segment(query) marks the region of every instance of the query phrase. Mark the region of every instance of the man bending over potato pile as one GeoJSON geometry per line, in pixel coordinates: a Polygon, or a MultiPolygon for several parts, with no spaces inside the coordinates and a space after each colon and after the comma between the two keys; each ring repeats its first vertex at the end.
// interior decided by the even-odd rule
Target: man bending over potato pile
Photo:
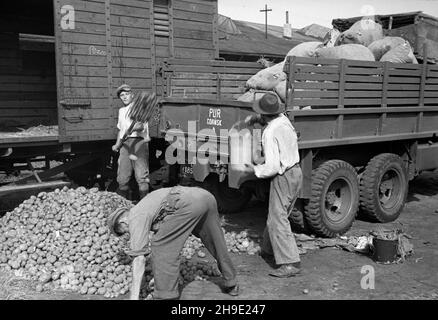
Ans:
{"type": "Polygon", "coordinates": [[[204,189],[193,187],[176,186],[172,188],[163,188],[152,192],[144,198],[133,208],[117,208],[108,218],[108,226],[111,232],[117,236],[130,232],[130,250],[127,254],[134,257],[133,264],[133,273],[131,291],[131,299],[135,300],[139,298],[141,283],[145,268],[146,256],[151,255],[154,278],[154,291],[152,295],[153,299],[179,299],[178,281],[180,270],[181,258],[180,254],[186,241],[191,233],[200,238],[205,246],[215,259],[225,281],[223,291],[235,297],[239,294],[239,287],[236,280],[236,271],[229,255],[224,236],[220,224],[216,201],[213,195],[204,189]],[[151,239],[151,245],[149,249],[149,234],[151,230],[155,232],[151,239]]]}

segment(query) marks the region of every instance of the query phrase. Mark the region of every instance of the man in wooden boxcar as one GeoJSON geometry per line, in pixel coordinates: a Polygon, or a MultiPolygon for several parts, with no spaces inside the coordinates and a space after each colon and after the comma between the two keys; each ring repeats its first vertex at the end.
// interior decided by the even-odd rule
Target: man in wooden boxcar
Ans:
{"type": "Polygon", "coordinates": [[[179,298],[178,282],[180,273],[181,251],[187,239],[192,233],[201,239],[204,245],[216,260],[224,280],[223,291],[229,295],[236,296],[240,293],[236,277],[236,271],[229,255],[224,236],[220,223],[216,200],[210,192],[197,187],[176,186],[172,188],[163,188],[153,191],[144,198],[133,208],[118,208],[107,218],[108,226],[111,232],[117,236],[129,233],[130,239],[130,250],[126,253],[134,258],[133,263],[133,273],[131,289],[131,299],[138,300],[143,276],[145,269],[146,256],[151,256],[154,279],[154,286],[153,299],[175,299],[179,298]],[[150,230],[155,232],[151,239],[149,248],[150,230]]]}
{"type": "MultiPolygon", "coordinates": [[[[133,170],[139,189],[139,193],[140,199],[147,195],[149,190],[149,165],[148,161],[149,153],[148,142],[150,141],[148,123],[136,123],[131,134],[121,147],[119,157],[118,164],[117,181],[119,185],[117,193],[128,199],[129,191],[129,183],[133,170]]],[[[117,95],[124,105],[119,111],[117,127],[119,131],[117,143],[111,148],[117,152],[117,146],[128,128],[130,127],[132,121],[128,116],[129,110],[132,106],[134,95],[129,85],[123,83],[117,90],[117,95]]]]}
{"type": "Polygon", "coordinates": [[[262,137],[262,144],[265,160],[264,164],[254,165],[247,165],[248,171],[254,173],[257,178],[271,179],[267,225],[264,231],[262,247],[262,255],[275,260],[276,264],[281,266],[269,274],[276,277],[290,277],[300,273],[300,260],[298,248],[288,218],[293,208],[302,184],[302,173],[299,163],[300,159],[298,150],[297,135],[291,122],[284,114],[284,105],[280,104],[277,97],[273,94],[265,94],[262,98],[255,101],[252,108],[259,115],[247,118],[246,122],[249,124],[256,121],[266,124],[262,137]]]}

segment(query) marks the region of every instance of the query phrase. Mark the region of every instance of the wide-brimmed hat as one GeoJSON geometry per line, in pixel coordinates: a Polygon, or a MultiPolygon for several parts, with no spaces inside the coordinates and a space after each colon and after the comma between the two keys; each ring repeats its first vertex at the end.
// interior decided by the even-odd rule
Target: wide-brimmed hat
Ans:
{"type": "Polygon", "coordinates": [[[126,84],[123,84],[117,88],[116,93],[117,97],[120,97],[121,92],[131,92],[132,90],[130,86],[126,84]]]}
{"type": "Polygon", "coordinates": [[[274,94],[268,93],[264,95],[263,96],[263,97],[259,99],[254,101],[252,107],[254,111],[260,114],[269,115],[274,115],[279,114],[285,111],[284,105],[280,103],[278,97],[274,94]]]}
{"type": "Polygon", "coordinates": [[[125,213],[125,212],[130,210],[130,208],[126,207],[120,207],[115,210],[108,216],[107,220],[107,224],[109,229],[111,233],[117,236],[121,235],[115,231],[115,227],[120,216],[125,213]]]}

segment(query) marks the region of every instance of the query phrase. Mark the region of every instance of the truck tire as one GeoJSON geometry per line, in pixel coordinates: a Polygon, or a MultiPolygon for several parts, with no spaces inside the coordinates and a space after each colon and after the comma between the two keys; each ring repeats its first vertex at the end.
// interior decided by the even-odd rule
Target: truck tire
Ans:
{"type": "Polygon", "coordinates": [[[227,177],[224,181],[220,182],[216,174],[207,177],[202,185],[202,187],[211,192],[215,196],[217,203],[219,212],[225,214],[230,214],[239,212],[243,210],[250,200],[252,196],[252,191],[248,188],[242,187],[239,189],[230,188],[228,185],[228,181],[227,177]]]}
{"type": "Polygon", "coordinates": [[[309,227],[305,218],[305,213],[304,215],[305,207],[305,201],[307,200],[301,199],[297,199],[296,203],[289,216],[292,231],[296,233],[306,233],[310,232],[309,227]]]}
{"type": "Polygon", "coordinates": [[[396,220],[403,209],[406,200],[408,189],[408,181],[405,167],[402,160],[398,155],[389,153],[384,153],[376,156],[369,161],[362,175],[360,186],[360,206],[361,212],[367,217],[378,222],[388,222],[396,220]]]}
{"type": "Polygon", "coordinates": [[[322,164],[312,172],[311,192],[311,196],[305,208],[305,218],[310,228],[319,236],[332,237],[344,233],[349,230],[353,223],[357,213],[359,201],[359,185],[356,171],[351,165],[344,161],[340,160],[330,160],[322,164]]]}

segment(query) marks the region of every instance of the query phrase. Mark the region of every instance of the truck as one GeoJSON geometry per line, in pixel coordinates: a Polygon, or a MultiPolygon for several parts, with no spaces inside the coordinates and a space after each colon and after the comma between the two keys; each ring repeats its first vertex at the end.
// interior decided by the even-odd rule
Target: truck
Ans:
{"type": "MultiPolygon", "coordinates": [[[[254,62],[222,61],[219,56],[217,24],[217,1],[193,0],[157,1],[121,0],[66,1],[56,0],[27,3],[32,10],[23,11],[20,0],[2,10],[2,57],[3,83],[1,124],[19,127],[38,121],[57,126],[59,131],[39,136],[0,135],[0,168],[8,173],[22,166],[33,169],[33,175],[0,188],[2,196],[22,188],[36,187],[63,171],[80,184],[91,185],[99,182],[101,188],[112,189],[118,157],[109,150],[115,139],[118,102],[113,95],[116,87],[126,81],[136,90],[155,90],[163,100],[149,124],[151,135],[150,158],[153,188],[177,183],[203,186],[214,194],[222,212],[240,212],[252,197],[264,200],[269,192],[269,180],[249,180],[247,175],[229,161],[237,147],[230,142],[230,129],[253,113],[250,102],[236,101],[237,97],[245,92],[245,82],[262,67],[254,62]],[[183,161],[168,161],[168,150],[183,154],[183,161]],[[42,159],[46,162],[46,169],[40,173],[31,164],[42,159]],[[206,154],[208,161],[191,161],[200,151],[206,154]],[[59,165],[50,168],[51,160],[56,160],[59,165]],[[27,184],[36,180],[35,186],[27,184]]],[[[304,178],[299,200],[291,215],[294,228],[310,231],[320,236],[333,237],[349,230],[358,213],[380,222],[393,221],[398,217],[406,201],[408,182],[423,171],[437,168],[438,69],[434,63],[437,19],[415,12],[414,19],[393,15],[390,30],[430,30],[414,39],[427,44],[428,51],[415,52],[421,64],[397,64],[374,62],[289,57],[285,66],[287,77],[287,114],[299,134],[299,148],[304,178]]]]}
{"type": "MultiPolygon", "coordinates": [[[[436,42],[437,19],[420,13],[377,17],[385,24],[390,22],[389,32],[393,35],[405,35],[398,29],[417,30],[422,36],[415,37],[415,51],[422,64],[397,64],[385,62],[288,57],[284,70],[287,75],[286,113],[299,134],[299,148],[303,173],[303,185],[297,206],[290,214],[295,229],[311,232],[320,236],[333,237],[344,233],[349,230],[358,214],[370,220],[383,223],[393,221],[399,216],[406,202],[409,182],[424,171],[436,169],[438,164],[437,149],[438,74],[436,42]]],[[[251,114],[251,103],[238,101],[203,99],[168,96],[162,105],[160,126],[162,135],[168,135],[170,129],[178,129],[172,140],[188,153],[204,150],[207,142],[210,160],[206,162],[182,163],[181,175],[194,181],[201,182],[215,194],[219,206],[225,211],[239,211],[245,206],[253,194],[264,200],[269,191],[269,183],[264,180],[248,180],[245,170],[240,170],[229,161],[233,156],[232,151],[239,149],[232,145],[228,130],[251,114]],[[190,129],[188,124],[193,120],[195,114],[196,125],[190,129]]],[[[169,70],[170,81],[173,73],[169,70]]],[[[346,25],[354,23],[355,18],[346,25]]],[[[185,160],[191,160],[190,154],[185,160]]],[[[243,152],[251,153],[252,149],[243,152]]]]}

